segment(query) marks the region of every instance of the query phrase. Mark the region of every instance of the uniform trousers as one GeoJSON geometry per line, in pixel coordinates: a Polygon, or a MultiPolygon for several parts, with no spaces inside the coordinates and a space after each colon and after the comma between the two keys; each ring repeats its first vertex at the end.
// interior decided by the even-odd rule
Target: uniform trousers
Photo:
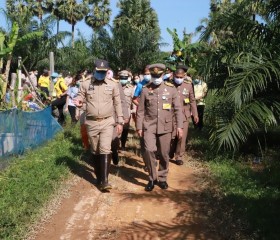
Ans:
{"type": "Polygon", "coordinates": [[[186,122],[185,120],[183,123],[183,135],[181,139],[175,138],[176,149],[175,152],[175,159],[178,160],[182,160],[183,156],[185,152],[187,138],[188,132],[189,123],[189,119],[188,117],[186,122]]]}
{"type": "Polygon", "coordinates": [[[121,136],[121,144],[122,148],[125,148],[125,145],[127,141],[129,131],[130,123],[130,117],[128,123],[125,123],[123,126],[123,130],[121,136]]]}
{"type": "Polygon", "coordinates": [[[152,133],[145,131],[144,134],[144,149],[145,147],[144,156],[144,161],[147,165],[149,172],[149,180],[152,181],[157,180],[162,181],[166,181],[169,169],[169,156],[171,137],[171,133],[160,134],[152,133]],[[159,168],[157,172],[156,161],[157,161],[156,156],[156,152],[159,158],[159,168]]]}
{"type": "Polygon", "coordinates": [[[117,153],[119,149],[120,141],[120,136],[122,135],[118,135],[117,132],[117,125],[114,124],[113,135],[112,133],[111,144],[111,149],[113,153],[113,154],[117,154],[117,153]]]}
{"type": "Polygon", "coordinates": [[[89,140],[91,147],[91,152],[96,155],[97,154],[110,154],[111,152],[111,143],[113,135],[113,131],[115,122],[113,117],[110,117],[100,121],[88,120],[86,120],[86,123],[89,140]]]}

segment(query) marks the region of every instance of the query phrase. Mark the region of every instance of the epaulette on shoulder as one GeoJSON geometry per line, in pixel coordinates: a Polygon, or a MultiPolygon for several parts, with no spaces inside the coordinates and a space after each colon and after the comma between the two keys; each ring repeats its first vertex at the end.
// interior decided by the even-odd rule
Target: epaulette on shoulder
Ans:
{"type": "Polygon", "coordinates": [[[174,87],[174,84],[170,82],[166,81],[164,82],[165,84],[166,85],[170,87],[174,87]]]}
{"type": "Polygon", "coordinates": [[[151,82],[147,84],[142,87],[142,88],[146,88],[150,86],[151,84],[151,82]]]}
{"type": "Polygon", "coordinates": [[[114,78],[110,78],[109,80],[111,80],[116,83],[120,83],[118,82],[120,81],[114,78]]]}
{"type": "Polygon", "coordinates": [[[186,80],[185,78],[184,83],[191,84],[192,84],[192,81],[187,79],[186,80]]]}
{"type": "Polygon", "coordinates": [[[92,78],[93,77],[90,76],[86,77],[86,78],[82,80],[82,82],[90,80],[92,80],[92,78]]]}

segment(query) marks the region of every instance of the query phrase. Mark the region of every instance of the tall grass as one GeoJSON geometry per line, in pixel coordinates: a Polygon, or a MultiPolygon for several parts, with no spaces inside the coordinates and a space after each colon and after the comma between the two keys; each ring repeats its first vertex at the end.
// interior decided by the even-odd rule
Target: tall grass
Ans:
{"type": "MultiPolygon", "coordinates": [[[[209,169],[214,181],[218,186],[218,193],[220,197],[220,202],[223,206],[227,206],[231,209],[232,219],[242,219],[244,229],[240,229],[248,236],[248,239],[279,239],[280,233],[279,223],[280,211],[280,176],[279,147],[274,146],[270,148],[263,149],[263,155],[260,162],[254,162],[255,155],[251,154],[241,154],[217,153],[210,148],[207,136],[207,131],[202,132],[196,132],[191,129],[191,139],[189,143],[189,151],[193,150],[196,155],[209,169]]],[[[277,135],[280,136],[280,131],[277,135]]]]}
{"type": "Polygon", "coordinates": [[[30,151],[23,156],[14,159],[10,159],[12,163],[4,171],[0,173],[0,239],[21,239],[25,236],[28,226],[37,219],[43,206],[50,199],[52,195],[59,187],[64,180],[68,178],[71,172],[69,165],[66,161],[74,162],[79,160],[79,155],[82,151],[79,139],[79,131],[78,126],[71,130],[67,129],[63,132],[58,134],[55,139],[50,141],[34,150],[30,151]]]}

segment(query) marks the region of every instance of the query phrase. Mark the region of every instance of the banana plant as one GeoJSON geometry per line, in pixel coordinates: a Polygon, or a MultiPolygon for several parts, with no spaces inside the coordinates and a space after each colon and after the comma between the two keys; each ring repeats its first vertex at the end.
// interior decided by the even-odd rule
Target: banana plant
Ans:
{"type": "Polygon", "coordinates": [[[2,91],[2,101],[4,97],[6,92],[8,81],[8,77],[10,69],[10,64],[11,64],[13,48],[15,47],[18,37],[19,27],[17,22],[13,22],[12,26],[12,30],[10,34],[9,38],[2,33],[1,32],[0,40],[0,44],[2,47],[0,53],[0,58],[3,59],[3,57],[7,57],[6,69],[5,74],[2,80],[3,80],[2,91]],[[5,46],[3,46],[5,42],[6,38],[8,38],[7,45],[5,46]]]}
{"type": "Polygon", "coordinates": [[[43,36],[43,32],[39,31],[29,33],[24,35],[19,38],[19,26],[17,22],[13,22],[11,31],[9,35],[5,35],[4,33],[0,33],[0,46],[2,46],[2,48],[0,48],[0,58],[4,58],[5,57],[7,59],[4,77],[3,79],[2,90],[2,94],[1,99],[3,100],[4,97],[6,93],[8,81],[9,71],[10,73],[10,67],[12,59],[13,51],[16,45],[22,44],[26,44],[33,39],[43,36]]]}

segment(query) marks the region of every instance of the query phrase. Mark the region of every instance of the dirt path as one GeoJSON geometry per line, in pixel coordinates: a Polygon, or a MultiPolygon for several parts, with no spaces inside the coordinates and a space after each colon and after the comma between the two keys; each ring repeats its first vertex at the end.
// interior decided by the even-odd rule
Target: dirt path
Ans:
{"type": "MultiPolygon", "coordinates": [[[[79,240],[112,239],[128,240],[195,239],[219,239],[216,233],[210,230],[210,225],[207,215],[209,207],[203,198],[201,192],[203,180],[200,176],[200,169],[193,167],[186,163],[182,166],[178,166],[173,163],[170,164],[170,169],[168,181],[169,186],[168,190],[163,190],[156,186],[153,191],[148,193],[144,191],[144,187],[147,181],[147,175],[142,168],[143,166],[142,159],[129,152],[126,152],[119,166],[112,166],[110,177],[110,181],[113,186],[113,190],[109,193],[102,193],[93,185],[94,179],[91,173],[92,169],[90,165],[86,164],[82,171],[78,172],[79,179],[75,185],[71,188],[69,197],[64,199],[59,209],[36,235],[35,240],[50,240],[54,239],[67,240],[79,240]]],[[[185,163],[189,160],[185,158],[185,163]]]]}

